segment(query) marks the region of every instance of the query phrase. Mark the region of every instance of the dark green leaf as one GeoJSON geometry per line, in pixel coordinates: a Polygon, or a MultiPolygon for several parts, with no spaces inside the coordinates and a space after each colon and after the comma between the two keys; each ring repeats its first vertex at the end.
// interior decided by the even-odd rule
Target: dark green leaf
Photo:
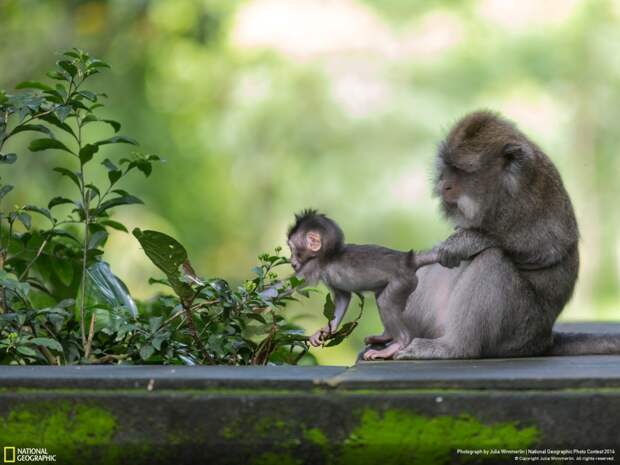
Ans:
{"type": "Polygon", "coordinates": [[[110,160],[106,158],[102,163],[108,170],[108,177],[111,185],[115,184],[122,176],[122,171],[110,160]]]}
{"type": "Polygon", "coordinates": [[[77,70],[76,66],[71,63],[70,61],[62,60],[58,62],[57,61],[57,65],[63,69],[65,71],[72,77],[73,77],[77,74],[77,70]]]}
{"type": "Polygon", "coordinates": [[[45,126],[41,125],[27,124],[23,124],[18,126],[13,130],[13,135],[21,132],[30,131],[34,131],[44,133],[48,135],[53,138],[54,136],[51,130],[45,126]]]}
{"type": "Polygon", "coordinates": [[[0,199],[1,199],[7,195],[14,187],[15,186],[9,185],[4,185],[0,187],[0,199]]]}
{"type": "Polygon", "coordinates": [[[29,214],[21,212],[23,213],[17,213],[17,219],[23,224],[26,229],[30,229],[31,227],[31,218],[29,214]]]}
{"type": "Polygon", "coordinates": [[[73,136],[75,138],[75,134],[73,130],[70,126],[58,119],[58,117],[54,114],[47,114],[40,117],[39,118],[59,128],[73,136]]]}
{"type": "Polygon", "coordinates": [[[114,120],[108,119],[99,120],[108,124],[113,128],[115,133],[117,133],[121,128],[121,124],[118,122],[114,120]]]}
{"type": "Polygon", "coordinates": [[[52,79],[57,80],[69,81],[70,77],[65,73],[57,71],[50,71],[45,74],[52,79]]]}
{"type": "Polygon", "coordinates": [[[61,123],[64,123],[64,121],[71,112],[74,109],[70,106],[68,105],[60,105],[55,111],[55,113],[61,123]]]}
{"type": "Polygon", "coordinates": [[[96,102],[97,100],[97,95],[92,92],[84,90],[76,92],[81,96],[92,102],[96,102]]]}
{"type": "Polygon", "coordinates": [[[74,153],[61,142],[55,139],[48,138],[34,139],[29,145],[28,149],[34,152],[41,151],[49,149],[56,149],[65,151],[69,153],[74,153]]]}
{"type": "Polygon", "coordinates": [[[149,343],[148,343],[144,345],[143,345],[140,350],[140,356],[143,361],[145,361],[149,359],[153,354],[155,352],[155,348],[149,343]]]}
{"type": "Polygon", "coordinates": [[[82,165],[83,165],[89,162],[97,152],[99,148],[98,145],[88,144],[87,144],[80,150],[79,155],[80,161],[82,165]]]}
{"type": "Polygon", "coordinates": [[[16,89],[35,89],[51,91],[54,90],[49,86],[47,85],[37,81],[25,81],[16,85],[16,89]]]}
{"type": "Polygon", "coordinates": [[[97,59],[90,59],[87,63],[87,67],[92,68],[110,68],[110,65],[101,60],[97,59]]]}
{"type": "Polygon", "coordinates": [[[96,142],[96,145],[100,146],[103,145],[111,144],[124,143],[134,145],[139,145],[137,141],[128,137],[122,136],[113,136],[113,137],[96,142]]]}
{"type": "Polygon", "coordinates": [[[97,210],[98,213],[100,213],[114,207],[122,205],[141,204],[144,202],[142,200],[132,195],[126,195],[122,196],[116,197],[102,203],[97,210]]]}
{"type": "Polygon", "coordinates": [[[57,341],[53,339],[49,338],[40,337],[36,337],[29,340],[29,342],[38,346],[43,346],[55,351],[59,352],[63,352],[63,348],[61,344],[57,341]]]}
{"type": "Polygon", "coordinates": [[[323,315],[330,321],[334,319],[335,313],[335,306],[331,296],[331,294],[327,293],[323,309],[323,315]]]}
{"type": "Polygon", "coordinates": [[[73,172],[63,167],[57,167],[53,169],[53,170],[58,172],[65,176],[69,177],[76,185],[79,189],[81,187],[79,175],[79,173],[73,172]]]}
{"type": "Polygon", "coordinates": [[[26,346],[18,346],[16,349],[17,352],[23,355],[32,357],[36,357],[37,353],[31,348],[26,346]]]}
{"type": "Polygon", "coordinates": [[[180,270],[184,264],[189,263],[187,253],[184,247],[172,237],[160,232],[149,230],[142,231],[137,228],[133,230],[133,234],[138,240],[142,246],[145,253],[152,262],[162,271],[166,274],[174,291],[182,298],[187,298],[193,296],[193,291],[190,285],[182,281],[182,275],[180,270]]]}
{"type": "Polygon", "coordinates": [[[125,232],[128,232],[127,228],[121,223],[113,220],[107,219],[103,219],[98,221],[99,224],[113,228],[113,229],[125,232]]]}
{"type": "Polygon", "coordinates": [[[93,234],[91,236],[88,243],[88,249],[94,249],[98,247],[102,244],[104,243],[108,236],[108,233],[104,230],[99,230],[101,231],[97,231],[93,234]]]}
{"type": "Polygon", "coordinates": [[[24,210],[38,213],[46,217],[51,220],[53,220],[51,213],[48,209],[32,205],[28,205],[23,208],[24,210]]]}
{"type": "Polygon", "coordinates": [[[10,153],[6,154],[0,154],[0,164],[12,164],[16,161],[17,157],[17,154],[13,153],[10,153]]]}
{"type": "Polygon", "coordinates": [[[58,205],[65,204],[73,204],[75,203],[71,200],[67,198],[61,197],[53,197],[48,204],[48,208],[51,209],[56,206],[58,205]]]}

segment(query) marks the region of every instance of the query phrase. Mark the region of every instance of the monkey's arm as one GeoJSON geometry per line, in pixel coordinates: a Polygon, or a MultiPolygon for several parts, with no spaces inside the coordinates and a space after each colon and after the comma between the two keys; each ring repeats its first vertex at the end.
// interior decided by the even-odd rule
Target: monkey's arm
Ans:
{"type": "Polygon", "coordinates": [[[334,289],[333,289],[335,309],[334,318],[330,321],[329,326],[329,332],[331,333],[336,332],[341,322],[345,315],[350,303],[351,298],[351,294],[350,292],[334,289]]]}
{"type": "Polygon", "coordinates": [[[470,259],[488,248],[499,247],[499,243],[495,239],[476,230],[466,229],[459,229],[448,238],[433,249],[437,254],[439,263],[443,266],[450,268],[458,266],[461,261],[470,259]]]}
{"type": "Polygon", "coordinates": [[[349,292],[336,289],[332,289],[333,292],[335,309],[334,314],[334,318],[324,327],[316,331],[309,339],[310,344],[315,347],[321,345],[329,334],[336,332],[348,308],[352,294],[349,292]]]}

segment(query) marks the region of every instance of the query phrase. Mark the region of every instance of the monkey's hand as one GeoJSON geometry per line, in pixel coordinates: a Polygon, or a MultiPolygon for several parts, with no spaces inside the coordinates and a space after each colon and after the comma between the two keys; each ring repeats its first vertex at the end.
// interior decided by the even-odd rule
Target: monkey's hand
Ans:
{"type": "Polygon", "coordinates": [[[314,347],[317,347],[323,344],[326,340],[328,336],[331,332],[329,326],[325,326],[314,333],[309,339],[310,344],[314,347]]]}
{"type": "Polygon", "coordinates": [[[441,247],[437,250],[438,258],[438,262],[443,266],[447,268],[453,268],[459,266],[462,260],[462,255],[455,253],[450,250],[446,248],[441,247]]]}

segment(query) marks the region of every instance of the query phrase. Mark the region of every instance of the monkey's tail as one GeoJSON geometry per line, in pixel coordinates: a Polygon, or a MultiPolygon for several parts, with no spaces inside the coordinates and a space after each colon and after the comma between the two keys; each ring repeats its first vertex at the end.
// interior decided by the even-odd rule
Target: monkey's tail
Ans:
{"type": "Polygon", "coordinates": [[[620,355],[620,334],[573,333],[567,332],[553,332],[553,344],[548,355],[597,355],[616,354],[620,355]]]}
{"type": "Polygon", "coordinates": [[[405,266],[408,268],[415,270],[417,267],[415,253],[413,249],[411,249],[407,254],[405,258],[405,266]]]}

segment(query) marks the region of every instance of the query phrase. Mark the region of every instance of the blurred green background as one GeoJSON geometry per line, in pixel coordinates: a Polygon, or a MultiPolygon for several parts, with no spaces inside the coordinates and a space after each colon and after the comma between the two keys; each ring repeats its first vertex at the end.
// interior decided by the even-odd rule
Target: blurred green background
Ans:
{"type": "MultiPolygon", "coordinates": [[[[40,78],[56,59],[58,51],[77,46],[109,62],[113,69],[95,80],[110,97],[106,114],[124,123],[123,133],[141,140],[144,149],[162,155],[168,162],[156,168],[150,180],[135,176],[129,189],[142,197],[147,204],[118,212],[129,227],[155,228],[170,233],[186,245],[199,274],[240,281],[247,276],[259,253],[285,243],[285,232],[294,212],[312,205],[340,222],[350,242],[375,243],[402,249],[429,247],[451,232],[430,196],[430,179],[436,143],[460,115],[485,106],[515,120],[557,163],[573,200],[581,230],[582,267],[575,295],[561,319],[620,319],[620,153],[620,3],[611,1],[533,0],[436,1],[392,0],[124,0],[108,1],[0,0],[0,87],[9,90],[22,80],[40,78]]],[[[61,195],[71,186],[50,172],[55,154],[31,154],[1,172],[4,181],[17,186],[7,199],[15,204],[42,203],[53,195],[61,195]]],[[[147,298],[157,291],[146,280],[157,273],[130,234],[114,233],[105,257],[137,298],[147,298]]],[[[333,349],[312,349],[322,364],[352,364],[364,336],[381,330],[374,305],[368,306],[361,325],[347,342],[333,349]]],[[[290,309],[292,317],[311,332],[323,324],[320,295],[310,301],[290,309]]],[[[13,149],[26,155],[26,135],[13,149]]]]}

